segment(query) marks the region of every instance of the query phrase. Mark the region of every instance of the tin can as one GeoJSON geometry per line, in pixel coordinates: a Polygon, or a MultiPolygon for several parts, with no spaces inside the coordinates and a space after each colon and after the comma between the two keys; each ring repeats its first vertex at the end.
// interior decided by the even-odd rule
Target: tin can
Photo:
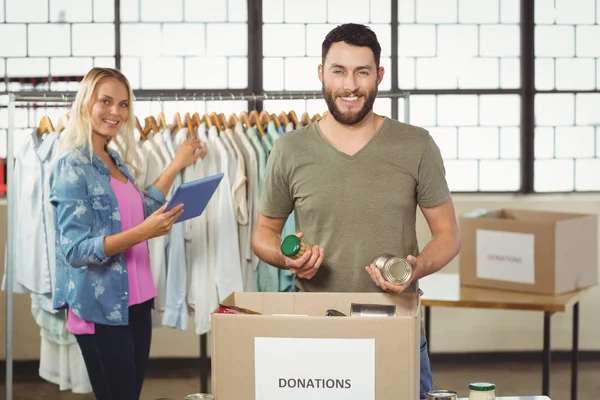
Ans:
{"type": "Polygon", "coordinates": [[[380,271],[385,280],[393,284],[401,285],[409,281],[412,275],[412,266],[408,260],[389,254],[383,254],[378,257],[373,262],[380,271]]]}
{"type": "Polygon", "coordinates": [[[197,393],[195,394],[188,394],[185,398],[185,400],[214,400],[214,396],[213,396],[209,394],[201,393],[197,393]]]}
{"type": "Polygon", "coordinates": [[[436,391],[431,391],[426,394],[428,395],[427,400],[457,400],[457,394],[455,391],[445,390],[434,390],[436,391]]]}
{"type": "Polygon", "coordinates": [[[372,317],[392,317],[396,315],[396,305],[364,304],[352,303],[351,306],[351,316],[372,317]]]}

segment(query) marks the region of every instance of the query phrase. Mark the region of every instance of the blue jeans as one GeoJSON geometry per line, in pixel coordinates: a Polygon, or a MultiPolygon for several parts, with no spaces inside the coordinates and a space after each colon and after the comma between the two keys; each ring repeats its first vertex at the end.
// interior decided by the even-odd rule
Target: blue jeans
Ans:
{"type": "Polygon", "coordinates": [[[427,393],[433,390],[433,380],[431,371],[430,367],[430,363],[427,344],[427,339],[423,336],[420,341],[420,400],[427,400],[427,393]]]}

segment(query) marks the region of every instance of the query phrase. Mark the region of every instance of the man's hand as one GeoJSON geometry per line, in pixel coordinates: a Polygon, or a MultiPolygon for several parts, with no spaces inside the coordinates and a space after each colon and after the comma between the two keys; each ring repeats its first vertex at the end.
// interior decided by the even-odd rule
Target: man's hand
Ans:
{"type": "MultiPolygon", "coordinates": [[[[291,272],[301,278],[310,279],[316,274],[322,263],[324,256],[324,249],[314,244],[311,248],[307,249],[303,255],[297,259],[293,260],[286,257],[285,260],[285,266],[290,269],[291,272]]],[[[299,232],[294,234],[300,238],[304,235],[300,232],[299,232]]]]}
{"type": "Polygon", "coordinates": [[[410,279],[405,283],[401,285],[393,284],[385,280],[380,271],[375,264],[370,264],[372,265],[366,267],[367,271],[376,285],[385,291],[397,294],[399,294],[406,290],[412,283],[416,278],[416,271],[420,268],[419,264],[420,264],[416,257],[411,255],[407,257],[407,261],[409,261],[412,267],[412,273],[410,279]]]}

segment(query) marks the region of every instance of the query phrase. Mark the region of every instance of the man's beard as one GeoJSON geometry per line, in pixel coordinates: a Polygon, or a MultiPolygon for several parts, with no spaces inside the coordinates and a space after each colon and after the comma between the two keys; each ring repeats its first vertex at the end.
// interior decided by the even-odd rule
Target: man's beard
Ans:
{"type": "Polygon", "coordinates": [[[354,92],[342,92],[344,93],[334,95],[332,91],[326,89],[325,84],[323,84],[322,89],[323,95],[329,110],[334,119],[344,125],[354,125],[362,121],[369,113],[371,111],[378,92],[377,86],[375,86],[373,90],[365,96],[365,92],[358,90],[354,92]],[[337,98],[346,97],[356,97],[364,97],[364,103],[361,109],[356,112],[342,112],[335,102],[337,98]]]}

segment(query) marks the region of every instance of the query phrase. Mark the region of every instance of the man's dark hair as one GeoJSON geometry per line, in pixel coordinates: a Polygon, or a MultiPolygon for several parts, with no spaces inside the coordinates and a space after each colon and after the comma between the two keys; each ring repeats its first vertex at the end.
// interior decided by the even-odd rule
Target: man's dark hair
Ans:
{"type": "Polygon", "coordinates": [[[338,26],[328,33],[322,44],[322,62],[325,63],[325,60],[331,46],[337,42],[345,42],[348,44],[363,47],[368,47],[372,50],[375,59],[376,67],[379,68],[380,64],[380,60],[381,48],[376,35],[370,28],[364,25],[351,23],[348,23],[338,26]]]}

